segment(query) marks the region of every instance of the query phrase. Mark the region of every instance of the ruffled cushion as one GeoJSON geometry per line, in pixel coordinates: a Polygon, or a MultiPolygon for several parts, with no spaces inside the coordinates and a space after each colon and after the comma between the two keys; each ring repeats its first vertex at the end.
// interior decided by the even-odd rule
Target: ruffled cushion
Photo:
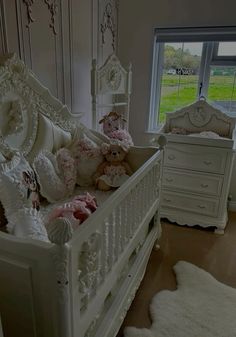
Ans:
{"type": "Polygon", "coordinates": [[[34,160],[33,165],[34,170],[35,170],[40,187],[40,194],[50,202],[52,203],[58,201],[63,198],[67,196],[67,191],[66,186],[62,178],[59,174],[59,169],[57,163],[56,158],[51,152],[47,151],[41,151],[34,160]]]}
{"type": "Polygon", "coordinates": [[[93,177],[99,164],[103,161],[103,155],[101,154],[100,145],[86,135],[84,134],[74,141],[72,147],[71,145],[71,150],[72,154],[75,159],[75,163],[77,170],[77,184],[80,186],[90,186],[94,184],[93,177]]]}

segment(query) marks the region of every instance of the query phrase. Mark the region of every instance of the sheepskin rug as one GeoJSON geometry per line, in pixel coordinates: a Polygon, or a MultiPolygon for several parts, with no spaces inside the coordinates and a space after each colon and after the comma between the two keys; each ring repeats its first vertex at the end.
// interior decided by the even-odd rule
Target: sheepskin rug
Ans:
{"type": "Polygon", "coordinates": [[[177,290],[173,291],[164,290],[157,294],[153,299],[151,304],[150,311],[153,323],[150,329],[137,329],[133,327],[125,328],[125,337],[236,337],[236,290],[219,282],[207,272],[189,263],[180,260],[174,267],[177,281],[177,290]]]}

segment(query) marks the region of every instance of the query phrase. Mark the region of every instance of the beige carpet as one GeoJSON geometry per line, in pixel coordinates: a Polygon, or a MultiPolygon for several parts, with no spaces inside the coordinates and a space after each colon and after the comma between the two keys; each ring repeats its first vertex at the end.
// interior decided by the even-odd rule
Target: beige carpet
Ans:
{"type": "Polygon", "coordinates": [[[150,311],[153,323],[150,329],[137,329],[134,327],[129,327],[125,329],[125,337],[236,337],[236,290],[219,282],[205,271],[187,262],[180,261],[174,266],[177,282],[177,290],[173,291],[164,290],[157,294],[153,299],[150,307],[150,311]]]}

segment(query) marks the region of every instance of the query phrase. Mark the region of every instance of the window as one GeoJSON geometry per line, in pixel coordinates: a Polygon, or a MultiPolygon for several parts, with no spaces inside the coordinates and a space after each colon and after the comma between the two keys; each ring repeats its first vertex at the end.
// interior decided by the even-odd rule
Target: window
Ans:
{"type": "Polygon", "coordinates": [[[149,131],[157,129],[159,124],[162,124],[165,120],[167,112],[173,111],[192,103],[203,95],[208,101],[222,109],[230,115],[236,116],[236,27],[229,27],[225,28],[198,28],[186,29],[182,28],[176,29],[156,29],[155,34],[152,73],[152,84],[150,106],[149,131]]]}

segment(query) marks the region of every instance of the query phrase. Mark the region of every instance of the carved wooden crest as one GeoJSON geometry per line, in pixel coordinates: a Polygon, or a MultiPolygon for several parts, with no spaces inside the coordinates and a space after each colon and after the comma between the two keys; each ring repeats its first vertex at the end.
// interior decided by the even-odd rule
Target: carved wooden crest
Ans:
{"type": "Polygon", "coordinates": [[[204,100],[199,100],[194,103],[181,109],[171,113],[167,114],[166,122],[164,128],[165,132],[171,132],[175,128],[180,128],[186,130],[187,133],[190,133],[206,131],[210,131],[214,132],[223,137],[231,138],[233,130],[235,126],[235,119],[230,117],[226,114],[204,100]]]}
{"type": "Polygon", "coordinates": [[[15,144],[18,149],[25,155],[29,153],[36,139],[38,128],[38,116],[41,114],[47,117],[56,125],[67,131],[74,131],[78,122],[74,123],[72,114],[69,112],[68,108],[51,95],[48,89],[42,86],[31,71],[27,67],[15,54],[8,54],[0,58],[0,132],[4,139],[10,146],[15,144]]]}

